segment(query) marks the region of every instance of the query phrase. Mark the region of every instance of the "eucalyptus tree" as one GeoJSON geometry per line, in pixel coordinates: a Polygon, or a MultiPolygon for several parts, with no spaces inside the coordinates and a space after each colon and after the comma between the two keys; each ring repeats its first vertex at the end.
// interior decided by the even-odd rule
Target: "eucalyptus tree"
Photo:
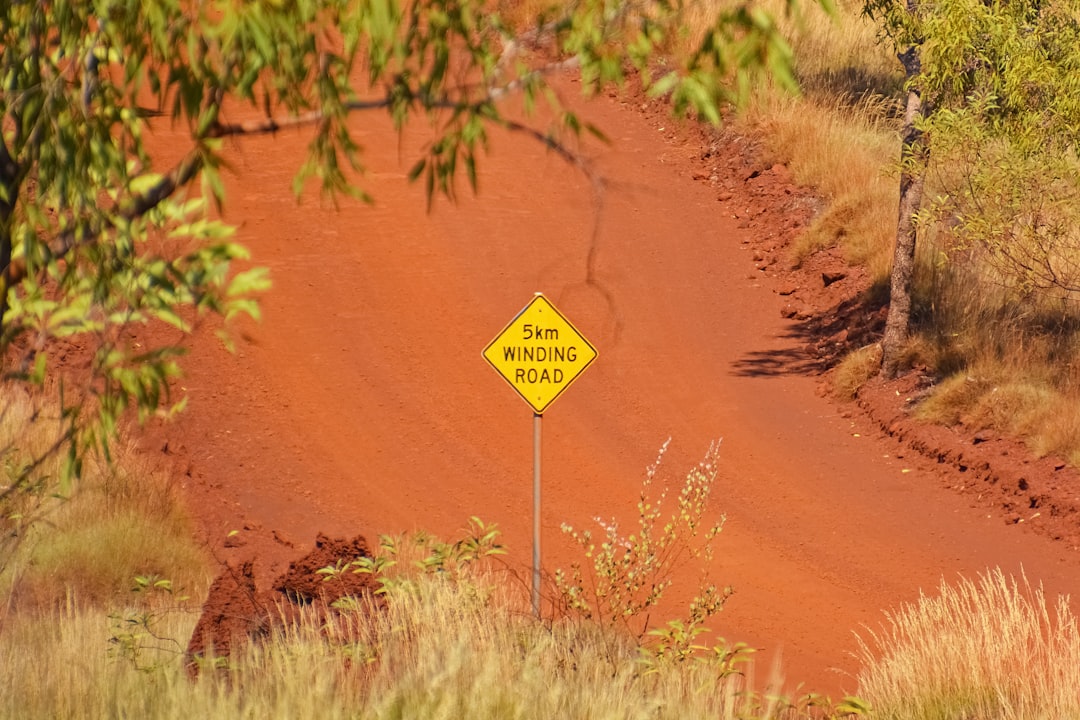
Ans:
{"type": "Polygon", "coordinates": [[[946,237],[946,262],[960,256],[985,264],[994,272],[994,282],[1016,300],[1044,291],[1072,293],[1080,289],[1080,166],[1077,149],[1080,114],[1080,7],[1076,0],[866,0],[864,12],[878,21],[882,36],[891,42],[905,70],[907,95],[900,156],[900,198],[889,311],[883,343],[883,373],[888,377],[896,375],[911,323],[913,274],[918,233],[936,222],[946,237]],[[931,171],[935,180],[933,197],[923,198],[924,182],[931,171]]]}

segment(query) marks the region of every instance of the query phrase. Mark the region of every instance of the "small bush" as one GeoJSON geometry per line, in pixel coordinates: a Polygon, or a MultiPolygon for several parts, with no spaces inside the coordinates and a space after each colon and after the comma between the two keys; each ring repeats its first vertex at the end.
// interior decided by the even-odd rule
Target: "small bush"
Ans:
{"type": "MultiPolygon", "coordinates": [[[[618,521],[595,518],[602,532],[598,540],[589,529],[579,530],[564,524],[563,531],[571,536],[584,555],[584,562],[572,563],[569,570],[557,569],[555,579],[565,605],[585,618],[632,629],[640,634],[645,631],[641,618],[658,605],[672,583],[675,570],[690,562],[706,563],[712,558],[713,542],[723,527],[724,515],[715,520],[707,519],[711,490],[718,468],[719,442],[712,444],[701,463],[687,474],[670,509],[664,505],[669,496],[666,484],[654,495],[653,489],[669,440],[662,447],[654,464],[648,468],[639,496],[635,526],[629,534],[622,534],[618,521]]],[[[731,588],[719,588],[703,576],[696,597],[692,600],[686,622],[687,630],[691,630],[719,611],[732,592],[731,588]]]]}

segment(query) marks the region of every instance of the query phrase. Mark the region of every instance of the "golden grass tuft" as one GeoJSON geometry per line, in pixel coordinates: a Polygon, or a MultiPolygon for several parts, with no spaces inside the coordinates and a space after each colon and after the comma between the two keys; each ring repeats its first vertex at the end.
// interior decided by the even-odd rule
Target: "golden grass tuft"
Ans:
{"type": "Polygon", "coordinates": [[[190,520],[173,499],[164,475],[147,472],[136,475],[114,469],[99,468],[82,480],[69,500],[56,500],[35,526],[25,529],[25,537],[0,581],[0,592],[6,593],[11,607],[20,611],[63,604],[68,597],[77,597],[80,603],[104,606],[130,595],[137,577],[163,578],[190,592],[200,592],[207,587],[210,569],[206,552],[194,539],[190,520]]]}
{"type": "Polygon", "coordinates": [[[835,397],[842,400],[851,400],[856,396],[858,389],[873,377],[877,375],[880,370],[882,355],[882,349],[880,343],[875,343],[855,350],[844,358],[835,370],[832,379],[832,390],[835,397]]]}
{"type": "Polygon", "coordinates": [[[874,281],[886,277],[891,260],[891,243],[896,229],[881,219],[895,216],[899,185],[892,176],[887,162],[894,150],[888,122],[879,101],[865,100],[850,106],[841,100],[825,101],[807,98],[787,98],[770,93],[758,97],[745,114],[743,121],[751,124],[767,138],[769,150],[777,160],[788,163],[798,183],[814,187],[826,205],[793,248],[794,260],[800,261],[815,251],[827,247],[840,247],[849,263],[867,265],[874,281]]]}
{"type": "MultiPolygon", "coordinates": [[[[964,425],[976,430],[993,429],[1016,434],[1029,434],[1038,430],[1045,414],[1060,394],[1051,382],[1052,374],[1030,372],[1037,366],[1027,365],[1028,372],[1014,364],[1017,359],[1007,360],[986,355],[965,363],[961,370],[946,377],[917,409],[916,414],[925,420],[948,425],[964,425]]],[[[957,338],[956,343],[963,343],[965,339],[957,338]]]]}
{"type": "Polygon", "coordinates": [[[916,409],[916,416],[928,421],[948,425],[962,425],[974,430],[991,429],[1027,439],[1029,448],[1036,456],[1055,455],[1074,465],[1080,462],[1080,395],[1076,390],[1062,390],[1046,379],[1049,369],[1041,377],[1031,372],[1020,372],[1005,362],[984,362],[946,378],[916,409]]]}
{"type": "Polygon", "coordinates": [[[1033,451],[1039,455],[1057,455],[1075,467],[1080,467],[1080,393],[1074,392],[1056,395],[1046,408],[1044,414],[1045,423],[1041,426],[1037,435],[1029,443],[1033,451]]]}
{"type": "Polygon", "coordinates": [[[883,720],[947,720],[953,718],[1040,720],[1080,717],[1080,635],[1066,596],[1050,607],[1042,588],[1032,588],[1025,578],[1008,577],[999,569],[980,574],[977,580],[961,579],[954,585],[942,583],[938,597],[923,597],[888,614],[881,630],[868,630],[860,640],[860,655],[865,667],[859,674],[859,693],[878,711],[874,716],[883,720]]]}

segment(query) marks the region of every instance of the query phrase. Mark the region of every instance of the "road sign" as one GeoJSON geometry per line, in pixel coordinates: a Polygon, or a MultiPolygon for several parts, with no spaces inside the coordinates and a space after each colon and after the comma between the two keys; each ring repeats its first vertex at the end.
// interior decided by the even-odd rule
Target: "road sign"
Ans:
{"type": "Polygon", "coordinates": [[[533,299],[495,338],[483,351],[484,358],[519,394],[539,415],[597,358],[597,351],[545,296],[538,292],[533,299]]]}

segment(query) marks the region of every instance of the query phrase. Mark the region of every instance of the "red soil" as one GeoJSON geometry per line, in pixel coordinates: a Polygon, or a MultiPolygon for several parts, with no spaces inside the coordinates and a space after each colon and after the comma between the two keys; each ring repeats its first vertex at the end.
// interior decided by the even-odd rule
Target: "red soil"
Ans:
{"type": "Polygon", "coordinates": [[[274,287],[264,299],[264,322],[246,328],[235,355],[226,354],[207,332],[193,344],[184,385],[191,405],[178,421],[152,432],[146,446],[176,463],[188,501],[216,558],[236,565],[253,558],[255,576],[266,583],[323,534],[348,537],[422,529],[451,538],[473,514],[502,528],[511,566],[527,578],[531,552],[532,412],[481,358],[481,350],[537,291],[543,291],[600,351],[596,363],[543,415],[543,525],[545,574],[574,558],[559,525],[589,526],[597,516],[630,522],[643,473],[666,438],[674,438],[664,463],[666,477],[678,483],[716,438],[724,438],[713,509],[728,516],[712,576],[736,590],[716,624],[717,634],[760,648],[758,678],[781,656],[787,679],[833,695],[855,691],[854,631],[882,620],[881,611],[935,590],[939,582],[997,567],[1067,593],[1079,578],[1076,473],[1049,460],[1037,463],[1008,441],[922,426],[903,413],[920,377],[866,390],[857,404],[837,404],[821,392],[828,368],[844,350],[874,341],[883,312],[858,300],[866,279],[825,252],[794,271],[784,248],[815,212],[816,202],[740,137],[712,136],[675,126],[657,104],[603,98],[586,105],[584,115],[607,132],[613,144],[584,146],[601,186],[525,137],[497,133],[481,169],[480,192],[426,213],[423,189],[405,181],[415,137],[400,145],[385,121],[370,115],[355,119],[369,169],[364,184],[376,200],[371,207],[344,201],[336,211],[309,197],[298,207],[288,190],[306,141],[294,132],[237,143],[226,219],[240,225],[239,237],[273,273],[274,287]]]}

